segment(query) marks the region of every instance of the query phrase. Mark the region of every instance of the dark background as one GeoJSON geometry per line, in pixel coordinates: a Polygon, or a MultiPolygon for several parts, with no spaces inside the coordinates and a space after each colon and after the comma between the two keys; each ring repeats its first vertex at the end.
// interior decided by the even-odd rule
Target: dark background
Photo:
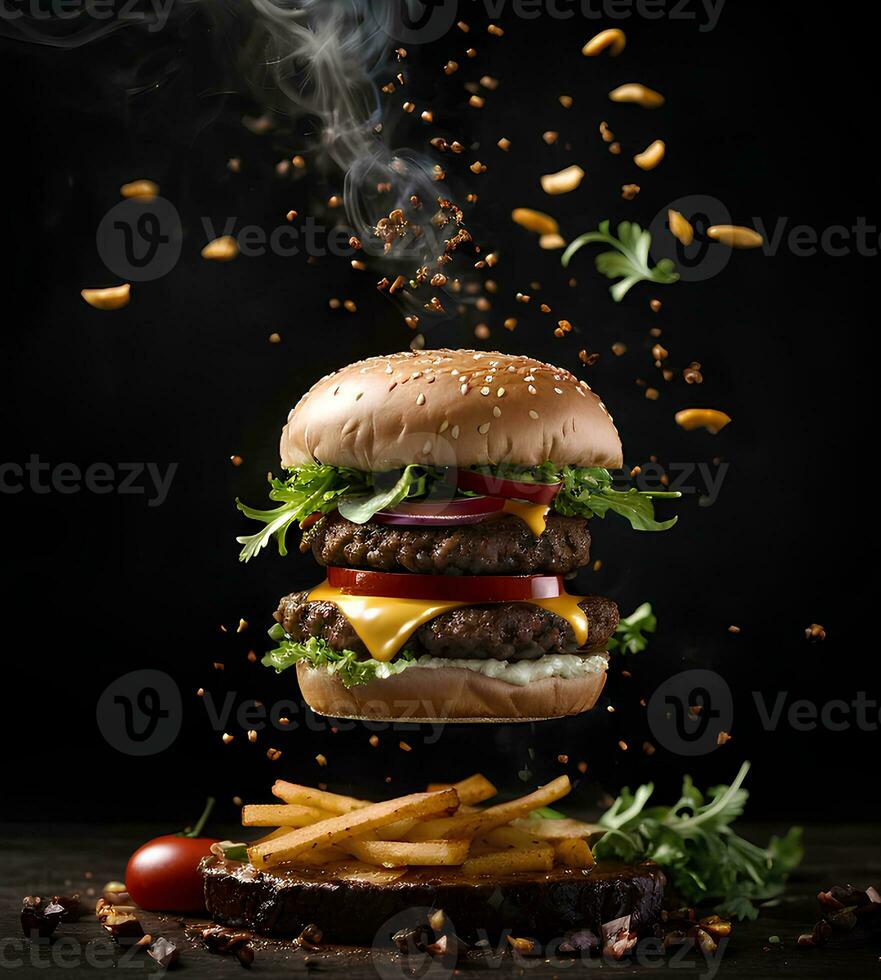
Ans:
{"type": "Polygon", "coordinates": [[[263,800],[276,776],[369,792],[397,791],[481,769],[512,791],[588,762],[577,796],[586,805],[628,783],[654,780],[668,798],[686,770],[704,785],[731,779],[743,759],[752,760],[750,813],[757,818],[870,818],[878,801],[876,731],[763,731],[751,691],[816,701],[877,695],[872,440],[876,256],[738,252],[718,277],[658,290],[643,284],[615,306],[586,249],[572,263],[578,286],[507,216],[513,206],[551,210],[569,239],[607,217],[648,222],[681,194],[704,194],[723,200],[735,222],[824,228],[874,219],[876,179],[870,111],[862,104],[874,73],[864,30],[839,31],[804,5],[728,3],[715,30],[701,33],[695,20],[623,20],[630,44],[620,59],[582,59],[578,49],[605,21],[501,18],[505,38],[487,37],[483,8],[462,1],[469,37],[455,30],[423,48],[408,43],[411,86],[383,100],[436,106],[436,127],[406,116],[394,141],[423,150],[436,132],[480,147],[446,159],[454,191],[480,194],[467,225],[502,256],[493,311],[450,320],[428,333],[428,345],[495,347],[550,359],[588,378],[615,414],[628,463],[726,460],[730,465],[718,502],[701,508],[693,495],[680,502],[680,524],[666,535],[636,534],[617,518],[593,522],[594,553],[604,564],[583,585],[616,598],[624,612],[650,599],[661,623],[649,651],[613,670],[605,701],[618,710],[538,725],[382,733],[375,749],[361,725],[337,731],[305,711],[293,732],[264,734],[251,746],[233,721],[234,745],[223,746],[194,690],[272,701],[296,694],[293,680],[246,661],[248,648],[261,653],[276,597],[320,579],[311,558],[264,553],[247,567],[237,562],[235,496],[261,505],[285,414],[306,387],[329,370],[362,356],[406,348],[413,337],[395,308],[372,287],[379,275],[351,272],[346,259],[266,256],[219,264],[202,261],[203,217],[274,228],[289,208],[316,215],[342,182],[331,168],[322,177],[310,121],[258,138],[239,123],[253,107],[238,80],[237,33],[225,34],[196,6],[157,35],[130,28],[73,49],[2,39],[7,294],[3,334],[3,461],[25,462],[33,452],[51,464],[136,461],[179,464],[170,494],[159,508],[134,495],[3,494],[5,818],[161,818],[178,827],[214,792],[231,818],[233,794],[263,800]],[[180,212],[184,233],[181,261],[163,279],[135,285],[128,309],[104,314],[80,301],[80,288],[114,282],[96,250],[95,229],[125,180],[152,177],[180,212]],[[731,743],[700,759],[640,751],[649,734],[639,699],[686,666],[708,666],[726,677],[736,697],[731,743]],[[96,724],[96,700],[111,680],[141,666],[169,671],[183,692],[184,728],[171,750],[142,760],[108,746],[96,724]],[[634,79],[664,91],[668,105],[654,113],[607,103],[608,89],[634,79]],[[723,408],[735,421],[718,436],[678,429],[673,412],[697,404],[723,408]],[[540,191],[537,176],[576,161],[589,172],[580,190],[553,200],[540,191]],[[512,301],[537,278],[543,300],[578,327],[566,340],[553,338],[554,318],[512,301]],[[666,385],[651,364],[649,328],[660,325],[677,377],[666,385]],[[669,157],[654,174],[636,172],[629,157],[662,134],[669,157]],[[468,108],[462,83],[487,73],[502,80],[481,111],[468,108]],[[305,178],[277,177],[274,163],[299,151],[310,162],[305,178]],[[622,157],[609,156],[595,129],[604,117],[623,141],[622,157]],[[694,358],[703,364],[704,386],[686,387],[680,370],[694,358]],[[633,204],[619,200],[619,184],[635,179],[644,189],[633,204]],[[356,300],[357,315],[327,309],[332,296],[356,300]],[[803,629],[816,621],[828,631],[826,642],[806,642],[803,629]],[[584,347],[602,354],[588,371],[577,360],[584,347]],[[493,329],[490,341],[476,341],[472,327],[483,320],[493,329]],[[637,377],[660,387],[660,400],[647,401],[637,377]],[[450,80],[438,69],[451,56],[462,66],[450,80]],[[490,167],[480,178],[466,168],[477,157],[490,167]],[[541,142],[546,128],[561,131],[556,147],[541,142]],[[658,317],[646,305],[656,292],[665,303],[658,317]],[[502,134],[514,143],[507,156],[494,146],[502,134]],[[284,751],[279,763],[264,758],[269,744],[284,751]],[[521,321],[513,334],[500,325],[511,314],[521,321]],[[576,99],[568,112],[556,100],[564,92],[576,99]],[[241,174],[226,169],[229,157],[242,158],[241,174]],[[617,340],[629,346],[619,359],[609,349],[617,340]]]}

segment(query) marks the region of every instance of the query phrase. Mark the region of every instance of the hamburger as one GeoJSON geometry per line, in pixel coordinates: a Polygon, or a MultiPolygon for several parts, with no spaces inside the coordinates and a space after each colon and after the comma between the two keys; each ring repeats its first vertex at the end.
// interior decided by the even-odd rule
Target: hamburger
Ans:
{"type": "Polygon", "coordinates": [[[638,530],[665,530],[676,522],[655,520],[652,498],[679,494],[615,489],[610,471],[623,466],[621,441],[606,407],[586,383],[565,370],[527,357],[467,350],[408,351],[356,362],[319,380],[290,412],[280,438],[281,463],[286,475],[271,481],[270,496],[279,506],[261,512],[238,502],[240,511],[264,525],[255,534],[238,538],[246,562],[274,539],[282,555],[287,553],[287,533],[295,523],[303,531],[300,547],[326,569],[326,580],[315,588],[282,597],[270,635],[278,644],[262,661],[279,671],[295,667],[304,699],[317,713],[342,718],[423,721],[530,721],[580,713],[593,707],[604,686],[609,644],[619,623],[617,605],[607,597],[569,595],[564,585],[590,558],[589,518],[622,515],[638,530]]]}

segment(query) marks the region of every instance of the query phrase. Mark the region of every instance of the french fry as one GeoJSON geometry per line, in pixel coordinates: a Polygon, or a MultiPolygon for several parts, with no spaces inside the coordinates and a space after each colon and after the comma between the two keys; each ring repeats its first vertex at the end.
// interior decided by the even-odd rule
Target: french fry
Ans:
{"type": "Polygon", "coordinates": [[[606,829],[597,824],[592,824],[569,818],[557,819],[535,818],[526,818],[513,821],[512,826],[525,832],[531,836],[538,839],[552,841],[574,838],[587,838],[606,829]]]}
{"type": "Polygon", "coordinates": [[[550,845],[539,845],[534,847],[510,849],[489,853],[468,859],[462,866],[462,873],[467,876],[486,875],[498,875],[518,871],[547,871],[553,869],[554,851],[550,845]]]}
{"type": "Polygon", "coordinates": [[[587,841],[582,838],[570,838],[554,843],[553,848],[556,862],[561,865],[574,868],[589,869],[596,864],[587,841]]]}
{"type": "Polygon", "coordinates": [[[334,814],[344,814],[370,805],[368,801],[363,801],[350,797],[278,780],[272,787],[272,794],[288,804],[316,807],[334,814]]]}
{"type": "Polygon", "coordinates": [[[371,836],[375,839],[389,841],[399,841],[404,839],[416,825],[419,821],[415,819],[404,819],[377,829],[371,836]]]}
{"type": "MultiPolygon", "coordinates": [[[[295,864],[309,867],[320,866],[324,867],[336,863],[345,863],[350,861],[351,856],[347,850],[334,845],[299,854],[295,860],[295,864]]],[[[283,828],[286,832],[289,828],[283,828]]]]}
{"type": "Polygon", "coordinates": [[[468,840],[446,841],[407,842],[376,840],[350,840],[343,845],[359,860],[384,867],[425,866],[451,866],[460,865],[468,858],[469,844],[468,840]]]}
{"type": "Polygon", "coordinates": [[[568,776],[562,775],[534,792],[515,800],[489,807],[474,814],[457,815],[449,818],[425,821],[417,825],[409,835],[411,840],[420,841],[435,839],[456,839],[476,837],[516,819],[525,817],[530,812],[543,806],[549,806],[570,792],[571,784],[568,776]]]}
{"type": "Polygon", "coordinates": [[[296,829],[281,837],[249,848],[248,857],[255,867],[265,869],[286,861],[295,861],[299,855],[364,834],[407,817],[418,817],[445,811],[452,813],[458,806],[458,798],[454,788],[434,793],[419,793],[365,806],[306,827],[296,829]]]}
{"type": "Polygon", "coordinates": [[[498,849],[503,848],[519,848],[539,846],[545,842],[532,836],[525,831],[509,825],[505,825],[490,831],[485,834],[483,839],[498,849]]]}
{"type": "Polygon", "coordinates": [[[475,774],[459,782],[452,784],[432,784],[428,785],[428,791],[434,791],[451,786],[456,789],[461,805],[471,805],[479,803],[491,798],[498,794],[495,786],[481,774],[475,774]]]}
{"type": "Polygon", "coordinates": [[[266,805],[245,805],[242,810],[242,825],[246,827],[302,827],[316,823],[333,815],[319,808],[292,804],[270,804],[266,805]]]}

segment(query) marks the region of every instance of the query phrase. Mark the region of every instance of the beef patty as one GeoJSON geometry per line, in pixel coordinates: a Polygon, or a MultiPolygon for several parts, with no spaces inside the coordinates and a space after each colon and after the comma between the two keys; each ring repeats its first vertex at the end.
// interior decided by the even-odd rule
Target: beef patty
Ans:
{"type": "MultiPolygon", "coordinates": [[[[528,603],[497,603],[489,605],[463,606],[438,616],[419,627],[404,646],[416,656],[427,654],[448,659],[491,659],[512,661],[535,659],[547,654],[572,653],[578,649],[572,628],[565,619],[541,607],[528,603]]],[[[336,605],[329,601],[308,601],[308,590],[283,597],[274,616],[294,641],[303,642],[312,636],[323,639],[334,651],[350,650],[366,659],[370,655],[352,626],[336,605]]],[[[614,632],[619,620],[618,608],[611,599],[590,595],[579,602],[589,621],[588,651],[602,648],[614,632]]]]}
{"type": "Polygon", "coordinates": [[[590,535],[586,519],[564,516],[552,511],[548,514],[546,531],[537,539],[519,517],[508,515],[483,523],[451,527],[386,525],[376,523],[354,524],[335,512],[322,520],[303,538],[320,564],[393,572],[458,575],[569,574],[589,562],[590,535]]]}

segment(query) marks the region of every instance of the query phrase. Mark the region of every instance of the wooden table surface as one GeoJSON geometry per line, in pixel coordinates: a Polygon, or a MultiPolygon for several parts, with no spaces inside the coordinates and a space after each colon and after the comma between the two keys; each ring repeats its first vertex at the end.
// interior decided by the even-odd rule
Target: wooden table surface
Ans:
{"type": "MultiPolygon", "coordinates": [[[[851,883],[859,887],[881,886],[881,836],[876,825],[810,825],[805,832],[806,858],[779,904],[763,911],[757,922],[737,924],[730,940],[711,960],[693,951],[683,958],[645,953],[641,962],[630,960],[614,963],[600,959],[544,958],[480,957],[459,963],[459,972],[531,977],[541,980],[568,976],[681,976],[704,980],[735,977],[852,980],[881,976],[881,943],[861,933],[850,934],[816,950],[796,946],[796,936],[810,929],[817,917],[816,893],[835,884],[851,883]],[[782,944],[769,944],[771,936],[781,938],[782,944]]],[[[161,972],[149,957],[120,953],[112,948],[94,917],[87,916],[77,924],[61,924],[52,943],[35,945],[22,937],[19,915],[23,895],[95,890],[98,896],[105,882],[122,878],[127,857],[138,844],[166,830],[152,826],[118,826],[54,824],[21,826],[0,823],[0,964],[12,977],[51,976],[58,970],[71,979],[122,968],[134,975],[161,972]]],[[[446,980],[452,968],[431,961],[408,964],[400,956],[382,951],[324,951],[307,955],[285,943],[257,941],[253,974],[276,977],[310,973],[338,973],[354,980],[365,978],[446,980]]],[[[234,958],[214,955],[186,940],[180,918],[141,914],[146,931],[175,940],[181,948],[181,960],[173,971],[183,977],[242,977],[242,968],[234,958]]],[[[776,828],[748,827],[744,834],[762,842],[776,828]]]]}

